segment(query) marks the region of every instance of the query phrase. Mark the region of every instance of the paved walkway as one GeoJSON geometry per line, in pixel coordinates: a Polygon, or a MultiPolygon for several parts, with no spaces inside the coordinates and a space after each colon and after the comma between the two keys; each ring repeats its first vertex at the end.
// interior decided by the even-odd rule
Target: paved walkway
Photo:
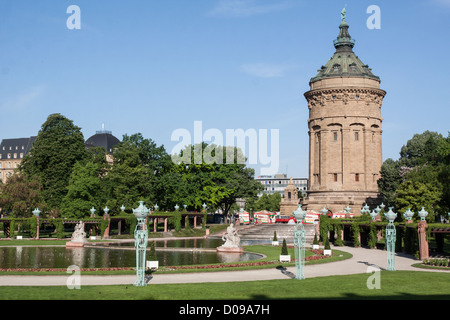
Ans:
{"type": "MultiPolygon", "coordinates": [[[[161,284],[215,282],[250,281],[261,280],[288,279],[295,276],[295,267],[288,267],[288,268],[235,271],[182,273],[178,274],[155,274],[148,280],[148,284],[161,284]]],[[[336,262],[305,266],[305,278],[335,275],[344,275],[370,272],[369,266],[375,267],[383,270],[387,268],[387,256],[386,251],[373,249],[346,247],[337,247],[338,250],[349,252],[354,256],[350,259],[336,262]]],[[[0,286],[63,286],[67,285],[67,281],[71,275],[65,276],[37,276],[33,275],[15,276],[0,276],[0,286]]],[[[107,276],[81,275],[81,286],[86,285],[133,285],[136,279],[136,275],[121,275],[107,276]]],[[[432,271],[429,269],[412,268],[412,264],[419,262],[411,256],[397,254],[395,258],[395,266],[396,270],[432,271]]],[[[446,272],[436,270],[436,272],[446,272]]]]}

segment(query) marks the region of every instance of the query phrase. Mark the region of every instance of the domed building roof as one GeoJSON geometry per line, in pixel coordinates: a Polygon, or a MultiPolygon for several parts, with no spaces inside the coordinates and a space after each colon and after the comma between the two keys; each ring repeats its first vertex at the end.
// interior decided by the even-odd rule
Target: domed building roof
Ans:
{"type": "Polygon", "coordinates": [[[379,77],[373,74],[371,68],[362,62],[359,58],[353,51],[353,49],[355,42],[351,37],[348,31],[349,26],[345,19],[345,8],[342,13],[342,20],[339,27],[340,31],[336,40],[334,40],[334,44],[336,51],[328,62],[318,70],[318,74],[310,80],[313,82],[324,78],[345,77],[362,77],[374,79],[380,81],[379,77]]]}
{"type": "Polygon", "coordinates": [[[120,140],[114,136],[113,136],[111,131],[109,131],[102,129],[104,130],[98,131],[97,131],[95,135],[92,136],[86,140],[85,144],[87,148],[98,147],[103,147],[108,153],[112,153],[114,146],[121,142],[120,141],[120,140]]]}

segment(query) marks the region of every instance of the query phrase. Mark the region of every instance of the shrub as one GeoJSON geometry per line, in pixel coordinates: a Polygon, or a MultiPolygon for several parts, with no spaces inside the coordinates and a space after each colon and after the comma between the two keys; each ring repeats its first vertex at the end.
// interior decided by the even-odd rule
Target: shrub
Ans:
{"type": "Polygon", "coordinates": [[[149,261],[156,261],[157,259],[156,251],[155,246],[155,241],[151,241],[150,244],[150,250],[148,258],[149,261]]]}
{"type": "Polygon", "coordinates": [[[318,245],[319,244],[317,236],[317,234],[315,234],[314,237],[313,243],[314,245],[318,245]]]}
{"type": "Polygon", "coordinates": [[[329,250],[331,249],[329,240],[327,237],[325,241],[324,248],[325,250],[329,250]]]}
{"type": "Polygon", "coordinates": [[[274,231],[273,241],[278,241],[277,238],[276,231],[274,231]]]}
{"type": "Polygon", "coordinates": [[[281,255],[288,255],[287,245],[286,243],[286,239],[283,239],[283,242],[281,250],[281,255]]]}

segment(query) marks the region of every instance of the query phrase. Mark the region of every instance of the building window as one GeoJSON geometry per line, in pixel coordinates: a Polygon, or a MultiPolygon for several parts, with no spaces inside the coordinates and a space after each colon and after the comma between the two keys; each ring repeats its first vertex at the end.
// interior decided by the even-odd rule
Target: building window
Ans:
{"type": "Polygon", "coordinates": [[[9,159],[11,159],[11,154],[9,152],[7,155],[8,160],[9,159]]]}
{"type": "Polygon", "coordinates": [[[357,131],[355,131],[354,134],[355,141],[358,141],[359,139],[359,132],[357,131]]]}
{"type": "Polygon", "coordinates": [[[13,159],[17,159],[17,153],[14,153],[13,157],[15,158],[13,159]]]}
{"type": "Polygon", "coordinates": [[[23,153],[20,153],[20,158],[22,159],[24,155],[23,153]]]}
{"type": "Polygon", "coordinates": [[[333,133],[333,140],[336,141],[338,140],[338,134],[335,130],[333,133]]]}
{"type": "Polygon", "coordinates": [[[333,176],[333,181],[336,182],[339,180],[337,179],[338,177],[337,173],[334,173],[333,176]]]}
{"type": "Polygon", "coordinates": [[[355,173],[355,181],[358,182],[359,182],[359,173],[355,173]]]}

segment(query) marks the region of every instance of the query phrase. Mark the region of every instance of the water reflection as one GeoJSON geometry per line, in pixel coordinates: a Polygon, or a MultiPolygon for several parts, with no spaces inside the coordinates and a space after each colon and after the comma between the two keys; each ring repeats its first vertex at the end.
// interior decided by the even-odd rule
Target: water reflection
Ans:
{"type": "MultiPolygon", "coordinates": [[[[82,268],[101,268],[124,267],[135,267],[136,263],[136,256],[133,242],[127,246],[133,246],[128,248],[123,244],[119,246],[104,246],[79,248],[53,247],[46,246],[38,247],[0,247],[0,268],[66,268],[72,265],[76,265],[82,268]]],[[[261,258],[261,256],[253,253],[218,253],[213,250],[192,250],[174,251],[174,247],[183,248],[190,248],[183,246],[194,245],[194,240],[177,240],[176,244],[169,241],[157,242],[157,248],[168,248],[168,250],[157,250],[157,256],[160,266],[170,266],[235,262],[255,260],[261,258]]],[[[200,248],[214,248],[210,242],[200,241],[208,239],[198,239],[196,245],[200,248]],[[209,245],[206,247],[201,245],[209,245]]]]}

